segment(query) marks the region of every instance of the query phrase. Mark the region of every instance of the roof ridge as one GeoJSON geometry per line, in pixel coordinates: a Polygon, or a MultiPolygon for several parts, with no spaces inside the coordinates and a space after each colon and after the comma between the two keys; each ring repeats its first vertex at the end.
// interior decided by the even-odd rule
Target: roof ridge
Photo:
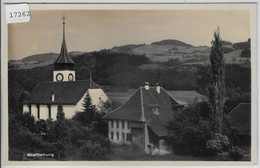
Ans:
{"type": "Polygon", "coordinates": [[[124,103],[114,110],[102,117],[102,118],[106,118],[104,117],[108,116],[121,108],[135,95],[138,91],[140,88],[136,90],[124,103]]]}
{"type": "Polygon", "coordinates": [[[43,82],[39,82],[34,88],[32,91],[22,103],[22,104],[28,101],[29,100],[27,99],[31,97],[32,93],[34,93],[36,89],[40,84],[41,83],[43,82]]]}
{"type": "Polygon", "coordinates": [[[239,103],[234,109],[233,107],[233,111],[232,109],[228,114],[229,117],[234,110],[235,112],[235,108],[236,109],[242,104],[252,104],[250,103],[239,103]]]}
{"type": "Polygon", "coordinates": [[[177,102],[180,106],[180,104],[176,98],[172,96],[169,92],[162,87],[160,88],[163,89],[172,99],[176,101],[176,104],[177,102]]]}

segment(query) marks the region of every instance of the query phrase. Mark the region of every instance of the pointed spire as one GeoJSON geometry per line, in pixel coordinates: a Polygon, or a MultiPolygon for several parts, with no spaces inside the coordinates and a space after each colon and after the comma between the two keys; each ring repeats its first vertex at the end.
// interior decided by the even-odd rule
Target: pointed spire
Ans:
{"type": "Polygon", "coordinates": [[[60,54],[56,61],[55,60],[54,64],[60,64],[58,63],[65,64],[75,64],[71,58],[69,56],[67,50],[65,38],[65,23],[66,17],[64,16],[62,17],[63,23],[63,38],[61,47],[60,54]]]}
{"type": "Polygon", "coordinates": [[[66,18],[63,14],[62,21],[63,19],[63,40],[65,40],[65,22],[66,18]]]}

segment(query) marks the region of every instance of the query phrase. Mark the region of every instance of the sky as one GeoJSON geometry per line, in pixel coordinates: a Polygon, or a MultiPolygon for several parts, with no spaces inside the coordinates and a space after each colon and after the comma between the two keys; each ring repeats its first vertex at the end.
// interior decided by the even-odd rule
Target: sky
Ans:
{"type": "Polygon", "coordinates": [[[149,44],[156,41],[160,41],[166,39],[176,39],[196,46],[205,45],[210,46],[214,32],[219,26],[221,38],[228,41],[235,42],[247,41],[250,36],[250,15],[248,10],[73,10],[57,10],[41,11],[31,11],[31,20],[27,23],[8,24],[8,60],[18,60],[31,55],[52,52],[59,53],[62,40],[62,18],[64,13],[66,17],[66,40],[68,51],[80,51],[85,52],[98,51],[102,49],[108,49],[116,46],[120,46],[130,44],[149,44]]]}

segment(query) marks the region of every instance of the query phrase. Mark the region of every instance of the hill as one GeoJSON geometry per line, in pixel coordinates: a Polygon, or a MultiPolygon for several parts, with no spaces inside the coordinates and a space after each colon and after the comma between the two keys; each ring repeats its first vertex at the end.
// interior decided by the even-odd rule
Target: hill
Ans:
{"type": "Polygon", "coordinates": [[[120,46],[114,47],[110,50],[114,52],[118,52],[121,53],[119,52],[131,54],[133,53],[133,49],[138,48],[145,45],[146,44],[136,44],[138,45],[133,44],[129,44],[129,45],[120,46]]]}
{"type": "Polygon", "coordinates": [[[157,42],[153,42],[152,45],[172,45],[181,46],[188,47],[192,47],[192,45],[186,43],[178,40],[172,39],[166,39],[168,40],[164,40],[157,42]]]}
{"type": "MultiPolygon", "coordinates": [[[[184,42],[177,40],[171,39],[173,40],[165,40],[154,42],[150,44],[134,45],[126,46],[119,46],[110,50],[113,52],[122,53],[126,53],[138,55],[144,55],[152,61],[149,64],[143,65],[139,68],[146,69],[169,68],[174,68],[182,66],[207,65],[209,64],[210,47],[206,46],[193,46],[184,42]]],[[[250,40],[244,42],[232,43],[227,41],[223,41],[223,49],[225,56],[226,64],[237,64],[248,67],[250,66],[250,40]]]]}
{"type": "MultiPolygon", "coordinates": [[[[9,70],[10,69],[29,69],[37,67],[46,66],[51,64],[58,58],[59,54],[57,53],[45,53],[43,54],[37,54],[26,57],[20,60],[10,60],[8,63],[9,70]]],[[[79,55],[84,54],[84,52],[76,51],[71,51],[73,52],[69,52],[69,54],[72,58],[79,55]]]]}
{"type": "Polygon", "coordinates": [[[39,62],[47,60],[55,60],[58,56],[58,54],[56,53],[46,53],[42,54],[38,54],[32,55],[22,59],[21,61],[24,62],[39,62]]]}
{"type": "MultiPolygon", "coordinates": [[[[156,42],[149,44],[132,44],[114,47],[111,49],[105,51],[116,53],[122,53],[126,54],[143,56],[147,57],[150,61],[146,64],[140,66],[141,69],[174,68],[182,66],[189,66],[192,68],[197,65],[208,65],[209,63],[210,47],[206,46],[193,46],[184,42],[173,39],[169,40],[164,40],[156,42]]],[[[250,39],[244,42],[232,43],[227,41],[223,41],[223,46],[225,57],[226,64],[237,64],[242,65],[248,67],[250,66],[250,39]]],[[[27,57],[21,60],[15,61],[16,60],[9,61],[9,68],[20,69],[27,69],[44,66],[52,64],[57,57],[58,57],[58,53],[46,53],[44,54],[38,54],[27,57]]],[[[91,53],[87,54],[83,52],[78,51],[74,51],[69,53],[72,58],[76,58],[81,55],[91,55],[91,53]]]]}

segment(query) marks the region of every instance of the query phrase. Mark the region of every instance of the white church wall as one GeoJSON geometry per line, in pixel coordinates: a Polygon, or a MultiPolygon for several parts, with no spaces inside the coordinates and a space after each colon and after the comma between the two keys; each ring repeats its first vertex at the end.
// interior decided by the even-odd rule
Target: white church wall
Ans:
{"type": "Polygon", "coordinates": [[[89,94],[92,100],[92,104],[95,105],[97,110],[101,110],[102,103],[106,102],[108,99],[108,98],[102,89],[98,88],[96,89],[88,89],[89,94]]]}
{"type": "MultiPolygon", "coordinates": [[[[99,110],[102,105],[102,103],[107,101],[108,99],[108,98],[102,89],[88,89],[88,92],[92,100],[92,104],[95,105],[96,109],[99,110]]],[[[76,105],[63,105],[63,110],[65,114],[65,117],[69,119],[73,117],[74,116],[76,112],[83,111],[83,104],[86,93],[84,95],[76,105]]],[[[45,119],[43,120],[49,119],[49,110],[48,105],[41,105],[39,106],[40,110],[40,119],[45,119]]],[[[38,119],[38,109],[36,104],[32,104],[31,107],[31,114],[37,121],[38,119]]],[[[51,105],[51,116],[52,120],[56,120],[58,105],[51,105]]],[[[25,104],[23,106],[23,112],[29,112],[29,106],[25,104]]]]}
{"type": "Polygon", "coordinates": [[[68,77],[70,73],[72,73],[74,78],[73,77],[73,81],[75,81],[75,71],[71,70],[59,70],[57,71],[53,71],[53,81],[56,82],[57,82],[56,77],[56,76],[58,73],[62,73],[64,78],[63,77],[63,81],[69,81],[69,78],[68,77]]]}
{"type": "Polygon", "coordinates": [[[76,112],[75,109],[75,105],[63,105],[63,110],[65,114],[65,117],[69,119],[70,119],[74,116],[76,112]]]}
{"type": "Polygon", "coordinates": [[[55,122],[57,114],[58,105],[51,105],[51,116],[52,120],[54,120],[55,122]]]}
{"type": "Polygon", "coordinates": [[[74,108],[74,111],[77,112],[83,111],[83,105],[84,99],[86,95],[86,93],[85,93],[78,103],[76,105],[74,108]]]}
{"type": "Polygon", "coordinates": [[[38,111],[37,107],[34,103],[32,106],[31,104],[31,115],[36,119],[34,120],[38,120],[38,113],[37,115],[38,111]]]}
{"type": "MultiPolygon", "coordinates": [[[[94,104],[97,110],[100,110],[101,109],[102,103],[106,102],[108,99],[108,98],[105,93],[104,93],[102,89],[98,88],[96,89],[88,89],[88,92],[91,98],[93,106],[94,104]]],[[[83,97],[80,100],[75,107],[75,112],[78,112],[83,111],[84,108],[83,107],[84,99],[87,93],[85,93],[83,97]]]]}
{"type": "Polygon", "coordinates": [[[24,104],[23,107],[23,113],[31,111],[29,109],[29,106],[26,104],[24,104]]]}
{"type": "MultiPolygon", "coordinates": [[[[105,93],[104,93],[102,89],[98,88],[99,89],[88,89],[89,96],[91,97],[92,102],[93,106],[94,104],[96,108],[98,110],[100,110],[101,104],[102,102],[106,102],[108,99],[108,98],[105,93]]],[[[75,107],[75,112],[83,111],[84,108],[83,107],[84,99],[87,93],[85,93],[83,97],[80,100],[75,107]]]]}
{"type": "Polygon", "coordinates": [[[45,119],[49,119],[49,110],[47,105],[40,105],[40,119],[47,120],[45,119]]]}

